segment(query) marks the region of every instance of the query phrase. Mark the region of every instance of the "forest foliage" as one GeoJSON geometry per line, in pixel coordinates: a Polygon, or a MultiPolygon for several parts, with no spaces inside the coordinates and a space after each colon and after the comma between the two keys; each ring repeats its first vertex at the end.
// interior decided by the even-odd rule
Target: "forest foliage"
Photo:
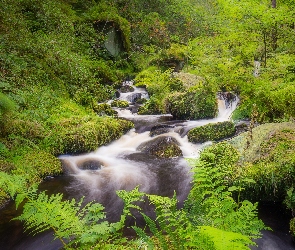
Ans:
{"type": "MultiPolygon", "coordinates": [[[[56,231],[56,237],[61,238],[68,247],[95,244],[100,248],[126,247],[129,243],[133,247],[178,249],[179,245],[189,248],[205,246],[209,249],[222,249],[221,243],[233,248],[246,249],[251,239],[258,236],[263,226],[257,218],[256,204],[238,199],[242,190],[254,182],[249,178],[237,178],[239,172],[231,158],[238,159],[229,146],[217,146],[205,151],[200,160],[196,163],[194,181],[200,185],[194,185],[185,208],[177,210],[175,198],[159,197],[148,195],[147,199],[156,207],[157,218],[156,223],[143,214],[151,234],[147,235],[141,228],[134,228],[140,239],[129,242],[120,235],[126,216],[130,216],[129,208],[140,209],[132,203],[145,195],[135,189],[130,194],[123,191],[118,194],[127,203],[119,223],[107,223],[101,204],[92,203],[81,209],[82,202],[62,201],[61,195],[48,196],[44,193],[39,193],[30,185],[42,180],[45,176],[61,173],[61,166],[55,157],[60,154],[88,152],[119,137],[134,125],[130,122],[118,119],[109,106],[97,104],[115,98],[115,91],[125,79],[135,78],[136,84],[146,87],[151,97],[139,111],[146,114],[171,112],[178,119],[192,119],[212,117],[218,113],[214,94],[218,91],[231,91],[240,95],[240,104],[233,116],[235,120],[251,118],[251,113],[257,112],[257,122],[276,122],[293,120],[295,113],[295,91],[294,0],[273,1],[267,0],[212,0],[208,1],[184,0],[117,0],[113,1],[97,0],[1,0],[0,9],[0,159],[1,181],[0,200],[8,195],[16,200],[17,204],[26,199],[24,214],[18,219],[24,220],[29,229],[35,227],[38,232],[50,228],[56,231]],[[122,50],[118,55],[112,55],[105,45],[107,38],[106,27],[114,27],[121,36],[122,50]],[[198,76],[195,86],[187,86],[171,72],[180,70],[198,76]],[[222,158],[217,151],[221,149],[228,152],[227,158],[222,158]],[[51,224],[42,221],[44,215],[53,215],[48,220],[51,224]],[[62,213],[62,221],[55,220],[62,213]],[[32,213],[37,208],[41,213],[32,213]],[[63,213],[64,208],[68,213],[66,217],[63,213]]],[[[261,175],[266,165],[285,173],[286,164],[282,156],[284,150],[293,144],[293,131],[279,131],[276,135],[279,139],[278,144],[271,140],[265,146],[265,158],[255,162],[249,161],[249,175],[263,184],[268,183],[268,176],[261,175]],[[268,155],[272,148],[279,149],[268,155]]],[[[292,184],[288,182],[287,207],[294,209],[292,184]]],[[[284,179],[285,174],[281,174],[277,180],[284,179]]],[[[294,158],[290,153],[291,164],[294,158]]]]}

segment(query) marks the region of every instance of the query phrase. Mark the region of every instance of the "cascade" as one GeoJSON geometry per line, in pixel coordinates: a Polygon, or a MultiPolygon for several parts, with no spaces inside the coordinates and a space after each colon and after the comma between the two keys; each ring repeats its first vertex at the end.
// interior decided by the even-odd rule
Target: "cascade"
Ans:
{"type": "MultiPolygon", "coordinates": [[[[105,205],[108,221],[115,221],[119,219],[124,203],[116,196],[116,190],[131,190],[137,186],[141,192],[172,197],[175,190],[180,207],[187,197],[191,187],[192,174],[185,158],[197,158],[202,149],[212,142],[197,144],[189,143],[187,133],[191,128],[217,122],[228,121],[238,102],[238,98],[233,98],[229,101],[224,94],[218,94],[218,100],[219,112],[217,118],[192,121],[183,120],[179,121],[172,120],[172,116],[168,114],[164,115],[138,115],[129,109],[115,108],[119,117],[133,121],[136,127],[119,139],[105,146],[100,147],[95,151],[87,154],[71,156],[65,155],[59,157],[63,164],[65,175],[48,181],[41,184],[41,189],[52,190],[51,192],[63,192],[66,198],[74,198],[78,199],[85,195],[85,202],[96,201],[105,205]],[[176,141],[182,152],[183,157],[161,158],[148,154],[141,150],[143,146],[160,137],[165,137],[169,141],[176,141]]],[[[45,232],[36,236],[29,236],[23,232],[22,225],[19,221],[9,222],[9,218],[16,216],[13,204],[5,210],[0,211],[0,216],[6,216],[8,220],[3,220],[0,226],[0,249],[58,249],[62,246],[58,240],[54,240],[51,233],[45,232]]],[[[128,101],[130,105],[134,105],[134,100],[131,96],[139,94],[141,98],[149,98],[144,88],[134,88],[134,92],[120,93],[119,99],[128,101]]],[[[264,232],[265,238],[258,240],[259,245],[266,246],[275,237],[268,232],[264,232]]],[[[146,214],[153,216],[152,208],[147,205],[143,209],[146,214]]],[[[137,218],[137,225],[141,224],[140,218],[137,218]]],[[[271,249],[261,247],[255,248],[251,249],[271,249]]],[[[280,244],[282,240],[278,239],[276,244],[280,244]]],[[[132,85],[132,82],[127,82],[126,85],[132,85]]]]}

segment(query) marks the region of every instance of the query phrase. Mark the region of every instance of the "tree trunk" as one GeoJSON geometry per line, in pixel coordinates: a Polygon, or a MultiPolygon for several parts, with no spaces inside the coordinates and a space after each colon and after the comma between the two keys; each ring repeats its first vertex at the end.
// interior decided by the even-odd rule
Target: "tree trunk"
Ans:
{"type": "Polygon", "coordinates": [[[276,0],[272,0],[272,8],[276,8],[277,7],[277,3],[276,0]]]}
{"type": "MultiPolygon", "coordinates": [[[[272,39],[271,44],[273,52],[274,51],[276,50],[278,46],[277,45],[277,30],[278,32],[277,28],[277,24],[276,22],[272,28],[271,33],[271,41],[272,39]]],[[[277,2],[276,0],[272,0],[272,8],[276,8],[277,6],[277,2]]]]}

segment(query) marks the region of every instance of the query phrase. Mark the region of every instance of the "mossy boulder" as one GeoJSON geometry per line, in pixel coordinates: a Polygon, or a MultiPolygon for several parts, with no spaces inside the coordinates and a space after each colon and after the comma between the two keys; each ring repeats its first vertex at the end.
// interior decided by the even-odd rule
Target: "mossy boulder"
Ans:
{"type": "Polygon", "coordinates": [[[113,102],[112,100],[111,107],[115,107],[124,108],[129,107],[129,105],[128,101],[120,100],[114,100],[113,102]]]}
{"type": "Polygon", "coordinates": [[[133,87],[129,85],[125,85],[120,88],[120,92],[123,93],[134,92],[134,87],[133,87]]]}
{"type": "Polygon", "coordinates": [[[198,119],[211,118],[215,117],[218,111],[217,103],[215,94],[213,90],[209,88],[203,87],[195,87],[186,92],[175,92],[169,95],[165,99],[165,108],[166,112],[171,114],[176,119],[189,119],[193,120],[198,119]]]}
{"type": "Polygon", "coordinates": [[[198,143],[202,143],[208,141],[217,141],[233,136],[235,133],[235,128],[234,123],[229,121],[225,121],[225,122],[212,123],[202,126],[191,129],[188,133],[188,138],[190,142],[198,143]]]}
{"type": "Polygon", "coordinates": [[[97,104],[93,106],[93,108],[94,112],[100,116],[115,116],[117,115],[117,111],[113,110],[109,104],[104,103],[102,104],[97,104]]]}
{"type": "Polygon", "coordinates": [[[250,132],[240,134],[239,136],[235,137],[228,141],[230,144],[240,151],[241,155],[239,165],[242,166],[240,177],[251,179],[255,180],[255,184],[251,183],[245,185],[246,190],[245,190],[244,194],[248,199],[259,200],[273,200],[282,201],[286,194],[287,189],[295,185],[295,123],[289,122],[283,123],[274,123],[264,124],[254,128],[251,135],[250,132]]]}
{"type": "Polygon", "coordinates": [[[169,136],[161,136],[147,142],[145,142],[138,146],[137,150],[141,151],[141,152],[156,156],[162,158],[169,158],[182,156],[182,152],[179,146],[179,145],[178,141],[174,138],[169,136]]]}
{"type": "Polygon", "coordinates": [[[22,156],[17,159],[14,164],[18,167],[10,172],[13,174],[20,175],[25,177],[31,184],[40,182],[47,176],[51,176],[61,174],[62,170],[61,163],[55,156],[43,150],[35,149],[36,150],[31,150],[27,152],[22,156]]]}
{"type": "Polygon", "coordinates": [[[74,117],[62,119],[59,123],[55,125],[54,130],[52,134],[45,138],[44,143],[46,144],[50,144],[51,146],[52,153],[56,155],[62,154],[75,153],[83,153],[92,151],[96,149],[100,146],[104,145],[112,141],[121,137],[125,133],[129,130],[134,127],[133,123],[129,121],[121,119],[109,117],[95,117],[89,116],[87,117],[74,117]]]}

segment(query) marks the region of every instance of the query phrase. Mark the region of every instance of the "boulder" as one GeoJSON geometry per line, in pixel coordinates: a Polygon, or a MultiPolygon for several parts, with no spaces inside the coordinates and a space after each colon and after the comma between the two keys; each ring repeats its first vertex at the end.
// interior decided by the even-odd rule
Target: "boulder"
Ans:
{"type": "Polygon", "coordinates": [[[123,93],[134,92],[134,88],[132,86],[128,85],[125,85],[120,88],[120,92],[123,93]]]}
{"type": "Polygon", "coordinates": [[[225,121],[225,122],[212,123],[202,126],[191,129],[188,133],[188,138],[190,142],[198,143],[202,143],[208,141],[218,141],[223,139],[229,137],[233,136],[235,133],[235,128],[234,123],[229,121],[225,121]]]}
{"type": "Polygon", "coordinates": [[[150,131],[150,136],[153,137],[161,134],[168,133],[168,132],[172,130],[170,129],[176,127],[173,125],[163,124],[159,124],[154,126],[153,126],[150,131]]]}
{"type": "Polygon", "coordinates": [[[141,93],[132,93],[126,97],[127,101],[131,102],[129,103],[134,103],[139,99],[141,99],[141,93]]]}
{"type": "Polygon", "coordinates": [[[89,160],[84,160],[77,163],[77,167],[82,170],[96,170],[101,169],[102,164],[97,160],[95,159],[87,159],[89,160]]]}
{"type": "Polygon", "coordinates": [[[161,136],[156,138],[149,141],[143,143],[138,146],[137,150],[142,152],[162,158],[169,158],[182,156],[182,152],[179,146],[179,145],[178,141],[174,138],[169,136],[161,136]]]}

